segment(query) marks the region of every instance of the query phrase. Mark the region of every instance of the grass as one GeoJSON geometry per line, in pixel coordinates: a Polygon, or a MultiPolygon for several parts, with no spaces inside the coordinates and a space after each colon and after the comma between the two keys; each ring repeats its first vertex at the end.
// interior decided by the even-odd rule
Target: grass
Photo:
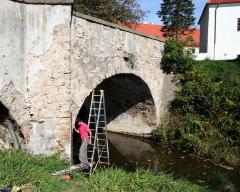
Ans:
{"type": "Polygon", "coordinates": [[[199,70],[203,70],[211,79],[220,81],[221,80],[224,84],[226,86],[230,86],[229,88],[234,85],[235,85],[236,81],[239,81],[240,79],[240,61],[238,60],[217,61],[206,60],[202,60],[204,61],[197,61],[196,66],[199,70]]]}
{"type": "Polygon", "coordinates": [[[68,167],[68,162],[60,159],[58,156],[29,156],[21,152],[12,151],[6,152],[0,151],[0,187],[13,186],[19,186],[27,184],[33,186],[32,192],[42,191],[47,192],[53,191],[55,192],[62,191],[75,192],[79,191],[94,192],[94,191],[99,192],[112,191],[116,192],[125,191],[142,191],[151,192],[155,191],[170,192],[206,192],[211,190],[206,187],[197,185],[180,179],[176,180],[170,175],[163,173],[159,173],[158,175],[154,175],[149,171],[140,169],[133,173],[129,173],[120,169],[109,168],[98,172],[90,178],[81,173],[75,173],[72,181],[65,181],[60,177],[52,176],[51,173],[68,167]]]}

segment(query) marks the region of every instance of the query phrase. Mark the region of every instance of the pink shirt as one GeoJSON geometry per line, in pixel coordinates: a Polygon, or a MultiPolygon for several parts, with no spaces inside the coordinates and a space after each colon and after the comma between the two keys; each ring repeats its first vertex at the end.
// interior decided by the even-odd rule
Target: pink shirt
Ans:
{"type": "Polygon", "coordinates": [[[79,129],[79,132],[82,140],[85,140],[88,136],[88,132],[90,132],[89,126],[85,123],[82,122],[79,129]]]}

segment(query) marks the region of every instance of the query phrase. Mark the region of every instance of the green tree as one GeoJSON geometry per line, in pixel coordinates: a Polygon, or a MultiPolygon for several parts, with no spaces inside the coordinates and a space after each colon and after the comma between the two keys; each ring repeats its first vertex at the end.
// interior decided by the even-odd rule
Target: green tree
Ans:
{"type": "Polygon", "coordinates": [[[187,72],[187,71],[191,71],[195,61],[193,58],[193,56],[191,50],[184,47],[186,46],[184,43],[180,42],[175,39],[171,39],[173,40],[167,40],[165,43],[164,49],[164,53],[161,62],[161,68],[164,72],[168,74],[172,73],[175,75],[183,74],[187,72]]]}
{"type": "Polygon", "coordinates": [[[195,9],[192,0],[163,0],[163,2],[161,5],[161,9],[157,14],[161,19],[164,25],[162,29],[161,29],[167,37],[171,37],[178,40],[181,35],[185,35],[185,32],[189,30],[190,27],[194,24],[195,18],[193,15],[195,9]]]}
{"type": "Polygon", "coordinates": [[[74,5],[74,11],[97,17],[110,22],[117,23],[122,23],[127,24],[140,22],[143,18],[145,14],[145,13],[140,7],[136,0],[75,0],[74,5]]]}

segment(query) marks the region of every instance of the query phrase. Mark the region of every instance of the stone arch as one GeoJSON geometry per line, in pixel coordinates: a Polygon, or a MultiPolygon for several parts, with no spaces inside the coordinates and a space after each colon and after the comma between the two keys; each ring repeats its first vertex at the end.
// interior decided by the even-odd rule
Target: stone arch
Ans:
{"type": "Polygon", "coordinates": [[[20,131],[19,126],[13,117],[10,113],[8,109],[0,102],[0,149],[13,149],[11,148],[20,149],[21,147],[21,141],[23,140],[23,136],[21,132],[20,131]]]}
{"type": "Polygon", "coordinates": [[[11,115],[20,126],[23,126],[30,121],[29,113],[29,108],[27,105],[27,103],[24,96],[18,91],[17,90],[13,82],[9,82],[11,83],[6,84],[0,92],[0,101],[11,113],[11,115]]]}
{"type": "Polygon", "coordinates": [[[0,123],[2,134],[2,142],[8,138],[10,138],[9,141],[13,143],[11,148],[14,148],[26,150],[27,148],[27,144],[29,137],[31,127],[30,125],[30,121],[29,108],[26,101],[24,96],[18,91],[17,90],[14,83],[10,82],[4,86],[0,92],[0,110],[1,112],[0,117],[1,115],[0,123]],[[3,138],[3,134],[4,135],[6,136],[6,138],[3,138]]]}
{"type": "MultiPolygon", "coordinates": [[[[128,134],[146,136],[150,134],[157,124],[157,117],[155,104],[150,90],[147,84],[140,77],[133,74],[122,73],[120,74],[116,74],[110,77],[105,79],[99,84],[95,88],[95,93],[102,89],[105,91],[105,95],[107,118],[108,130],[115,132],[128,133],[128,134]]],[[[91,99],[91,92],[86,98],[80,109],[76,118],[76,123],[80,119],[87,122],[88,118],[89,110],[91,99]]],[[[76,164],[78,161],[78,151],[80,144],[80,140],[78,134],[73,133],[73,159],[76,164]]]]}

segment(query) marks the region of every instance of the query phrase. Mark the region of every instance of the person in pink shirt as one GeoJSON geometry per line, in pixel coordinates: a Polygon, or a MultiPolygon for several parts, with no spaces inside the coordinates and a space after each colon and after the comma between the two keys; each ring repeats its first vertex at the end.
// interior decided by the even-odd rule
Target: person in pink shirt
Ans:
{"type": "Polygon", "coordinates": [[[90,165],[88,161],[87,154],[87,148],[88,144],[91,144],[92,134],[92,133],[88,125],[82,121],[80,120],[78,124],[78,129],[74,128],[77,133],[79,133],[79,135],[81,139],[82,143],[80,148],[79,153],[80,166],[85,167],[89,167],[90,165]],[[90,134],[90,139],[88,139],[88,134],[90,134]]]}

